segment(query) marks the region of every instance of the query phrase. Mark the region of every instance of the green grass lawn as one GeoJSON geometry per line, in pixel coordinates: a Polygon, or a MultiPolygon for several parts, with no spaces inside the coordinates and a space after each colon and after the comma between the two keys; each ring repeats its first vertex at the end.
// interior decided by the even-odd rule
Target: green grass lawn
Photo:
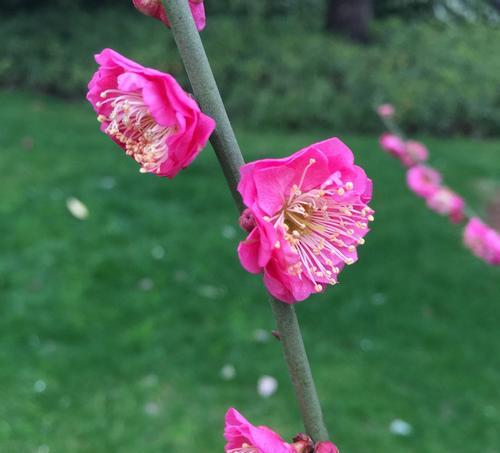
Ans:
{"type": "MultiPolygon", "coordinates": [[[[101,453],[222,452],[223,415],[233,405],[257,424],[268,424],[288,439],[302,427],[278,341],[256,342],[255,330],[275,327],[260,277],[242,271],[234,251],[243,234],[236,227],[237,213],[210,148],[189,168],[172,181],[138,173],[138,167],[101,133],[89,105],[3,92],[0,96],[0,155],[1,177],[0,212],[0,447],[1,453],[101,453]],[[256,381],[264,373],[278,378],[279,391],[268,400],[256,396],[256,381]],[[77,197],[89,207],[90,217],[82,221],[70,216],[65,204],[68,197],[77,197]],[[231,363],[238,373],[232,381],[221,380],[220,368],[231,363]]],[[[476,259],[461,246],[461,230],[431,212],[405,188],[403,169],[378,149],[376,137],[343,137],[374,181],[375,222],[357,264],[344,270],[339,286],[296,306],[330,431],[344,453],[500,453],[500,320],[499,272],[476,259]],[[407,437],[392,435],[388,426],[399,417],[412,425],[414,431],[407,437]]],[[[500,171],[500,142],[428,139],[435,165],[444,171],[451,186],[477,202],[477,183],[484,178],[498,178],[500,171]]],[[[336,132],[290,134],[240,131],[239,136],[246,159],[287,154],[336,132]]]]}

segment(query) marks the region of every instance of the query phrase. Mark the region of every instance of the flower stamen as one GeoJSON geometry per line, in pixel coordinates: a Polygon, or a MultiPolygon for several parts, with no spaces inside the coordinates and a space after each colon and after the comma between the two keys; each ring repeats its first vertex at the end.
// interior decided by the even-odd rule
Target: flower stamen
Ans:
{"type": "Polygon", "coordinates": [[[177,131],[175,127],[166,127],[157,123],[139,92],[128,92],[116,89],[112,89],[101,92],[101,97],[106,100],[99,102],[99,108],[109,104],[111,110],[108,115],[100,114],[97,119],[102,123],[108,123],[105,132],[124,145],[126,154],[134,158],[141,166],[141,173],[150,172],[160,173],[161,165],[168,159],[169,153],[167,138],[177,131]]]}

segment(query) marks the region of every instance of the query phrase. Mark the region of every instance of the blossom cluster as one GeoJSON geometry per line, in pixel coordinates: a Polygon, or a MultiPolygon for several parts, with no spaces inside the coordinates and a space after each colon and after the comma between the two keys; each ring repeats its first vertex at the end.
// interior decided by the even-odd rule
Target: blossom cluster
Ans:
{"type": "Polygon", "coordinates": [[[314,443],[310,437],[302,433],[297,435],[293,438],[292,443],[287,443],[276,433],[269,428],[264,426],[257,427],[248,422],[236,409],[230,408],[226,414],[224,435],[226,440],[225,453],[339,453],[338,449],[332,442],[324,441],[314,443]]]}
{"type": "Polygon", "coordinates": [[[429,152],[425,144],[412,140],[406,140],[394,121],[395,109],[391,104],[383,104],[377,108],[377,113],[390,132],[385,132],[380,136],[379,143],[382,149],[399,160],[406,169],[406,178],[408,187],[419,197],[424,199],[428,207],[439,214],[446,216],[454,223],[467,222],[463,232],[463,239],[465,246],[471,250],[474,255],[488,263],[494,265],[500,265],[500,233],[482,222],[478,217],[468,215],[468,209],[463,198],[443,183],[443,178],[440,172],[428,164],[429,152]]]}

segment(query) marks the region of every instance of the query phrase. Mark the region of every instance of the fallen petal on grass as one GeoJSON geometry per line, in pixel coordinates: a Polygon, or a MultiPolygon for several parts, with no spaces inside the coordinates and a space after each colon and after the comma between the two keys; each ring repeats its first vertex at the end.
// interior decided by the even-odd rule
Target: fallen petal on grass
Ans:
{"type": "Polygon", "coordinates": [[[66,205],[70,213],[76,218],[80,220],[86,219],[89,215],[89,211],[86,205],[76,198],[71,197],[66,200],[66,205]]]}
{"type": "Polygon", "coordinates": [[[259,378],[257,386],[257,390],[259,395],[264,398],[268,398],[273,395],[277,391],[278,387],[278,381],[273,376],[264,375],[259,378]]]}

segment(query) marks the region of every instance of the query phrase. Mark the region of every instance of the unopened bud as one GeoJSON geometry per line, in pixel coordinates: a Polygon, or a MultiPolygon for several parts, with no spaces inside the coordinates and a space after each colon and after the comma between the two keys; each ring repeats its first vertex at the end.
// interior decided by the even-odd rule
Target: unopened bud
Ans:
{"type": "Polygon", "coordinates": [[[337,447],[332,443],[328,441],[324,441],[316,444],[316,446],[314,450],[314,453],[339,453],[339,451],[337,447]]]}
{"type": "Polygon", "coordinates": [[[248,232],[250,232],[255,228],[256,224],[255,218],[254,218],[253,214],[250,209],[249,210],[248,208],[244,210],[239,219],[239,224],[242,229],[248,232]]]}

